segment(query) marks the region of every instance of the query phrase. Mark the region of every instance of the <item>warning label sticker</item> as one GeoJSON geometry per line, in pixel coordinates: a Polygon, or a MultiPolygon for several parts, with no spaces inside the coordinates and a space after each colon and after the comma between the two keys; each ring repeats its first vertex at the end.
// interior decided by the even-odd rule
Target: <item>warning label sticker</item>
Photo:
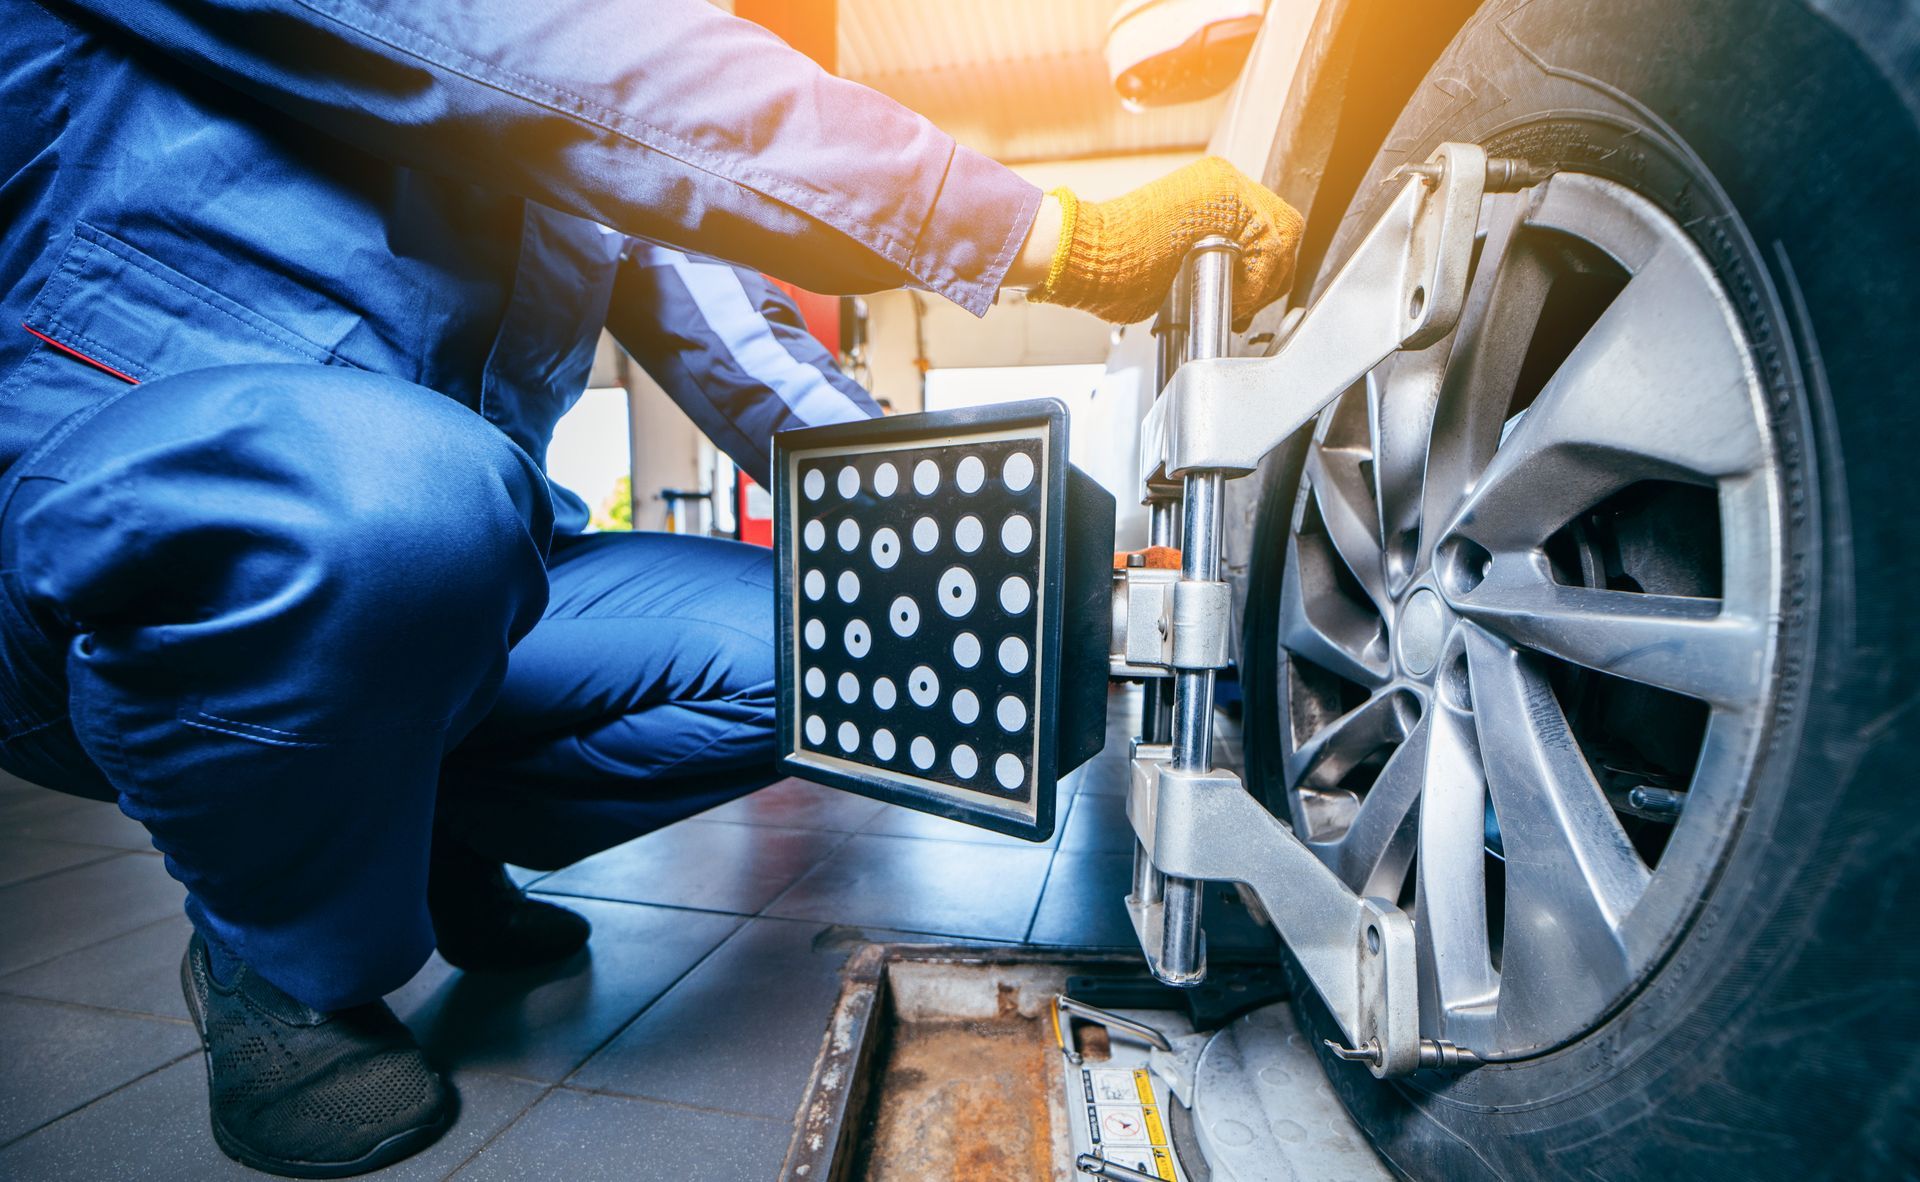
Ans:
{"type": "Polygon", "coordinates": [[[1149,1145],[1146,1119],[1142,1108],[1136,1106],[1100,1106],[1099,1111],[1099,1123],[1102,1143],[1114,1145],[1149,1145]]]}
{"type": "Polygon", "coordinates": [[[1136,1104],[1141,1102],[1134,1071],[1105,1069],[1089,1071],[1091,1099],[1095,1104],[1136,1104]]]}

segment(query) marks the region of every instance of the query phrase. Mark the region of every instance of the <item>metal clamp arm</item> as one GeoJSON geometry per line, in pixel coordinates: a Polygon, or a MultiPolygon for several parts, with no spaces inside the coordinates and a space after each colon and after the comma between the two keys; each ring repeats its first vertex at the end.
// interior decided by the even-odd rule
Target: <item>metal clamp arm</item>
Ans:
{"type": "MultiPolygon", "coordinates": [[[[1490,171],[1484,151],[1470,144],[1444,144],[1427,165],[1407,175],[1395,199],[1274,355],[1262,358],[1220,357],[1193,360],[1180,367],[1146,418],[1142,443],[1142,480],[1152,484],[1197,471],[1219,471],[1233,477],[1254,471],[1261,459],[1394,350],[1431,345],[1453,329],[1464,302],[1477,223],[1490,171]]],[[[1495,168],[1496,181],[1512,170],[1495,168]]]]}

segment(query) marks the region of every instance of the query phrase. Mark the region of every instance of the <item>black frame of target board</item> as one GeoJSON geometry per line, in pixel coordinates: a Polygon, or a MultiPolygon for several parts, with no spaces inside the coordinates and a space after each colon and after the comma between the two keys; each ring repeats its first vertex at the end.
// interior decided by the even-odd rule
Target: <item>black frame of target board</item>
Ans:
{"type": "MultiPolygon", "coordinates": [[[[1114,504],[1111,495],[1068,463],[1067,408],[1049,398],[807,428],[775,434],[773,463],[777,631],[777,736],[782,772],[1033,842],[1049,840],[1055,828],[1058,777],[1099,751],[1104,735],[1114,504]],[[963,565],[982,604],[994,596],[1000,569],[1033,577],[1030,671],[1037,676],[1019,735],[1030,758],[1020,790],[1003,789],[994,775],[996,728],[994,695],[1008,686],[990,633],[978,636],[978,672],[935,659],[977,613],[951,620],[934,603],[931,570],[963,565]],[[1009,559],[991,525],[976,550],[962,558],[955,549],[955,525],[977,503],[1033,515],[1034,543],[1024,556],[1009,559]],[[886,759],[871,750],[871,728],[855,728],[858,754],[836,754],[831,723],[823,740],[803,735],[803,718],[816,711],[915,723],[891,739],[895,754],[886,759]],[[985,462],[994,477],[971,495],[957,486],[956,465],[964,455],[1004,456],[1037,444],[1035,479],[1017,504],[997,477],[1001,463],[985,462]],[[864,669],[851,704],[835,694],[836,673],[855,668],[843,653],[841,614],[861,610],[874,646],[886,645],[893,656],[864,669]],[[862,470],[858,507],[810,509],[802,494],[802,467],[831,473],[840,459],[862,470]],[[909,700],[908,672],[918,660],[980,694],[973,724],[959,723],[941,687],[929,708],[909,700]],[[882,570],[870,552],[871,517],[850,552],[837,547],[833,522],[860,517],[863,508],[899,525],[895,564],[882,570]],[[901,588],[918,588],[919,620],[911,641],[897,636],[874,605],[887,604],[901,588]],[[831,574],[815,581],[816,598],[803,598],[803,567],[817,572],[837,564],[858,572],[857,608],[843,607],[831,574]],[[908,543],[905,521],[917,508],[936,519],[940,538],[931,552],[908,543]],[[959,777],[944,758],[955,740],[989,747],[970,777],[959,777]],[[898,485],[885,506],[868,488],[878,462],[895,461],[898,485]],[[917,461],[939,456],[940,485],[931,496],[918,493],[911,480],[917,461]],[[929,767],[908,760],[910,731],[942,735],[929,767]],[[884,712],[870,701],[875,674],[898,680],[896,705],[884,712]],[[830,622],[823,648],[803,649],[801,617],[830,622]],[[822,522],[825,541],[817,551],[802,543],[808,521],[822,522]],[[830,668],[810,692],[802,688],[803,669],[830,668]]],[[[989,603],[982,620],[1005,616],[989,603]]],[[[829,483],[824,500],[839,495],[829,483]]]]}

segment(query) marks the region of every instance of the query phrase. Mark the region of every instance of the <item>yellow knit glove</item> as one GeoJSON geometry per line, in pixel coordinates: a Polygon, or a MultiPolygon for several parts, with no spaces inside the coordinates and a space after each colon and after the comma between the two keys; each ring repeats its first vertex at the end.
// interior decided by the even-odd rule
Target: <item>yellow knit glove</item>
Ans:
{"type": "Polygon", "coordinates": [[[1187,251],[1200,239],[1216,233],[1233,239],[1242,247],[1234,294],[1234,329],[1244,330],[1255,313],[1291,288],[1304,220],[1289,204],[1221,158],[1206,157],[1124,195],[1105,202],[1084,202],[1063,188],[1053,192],[1062,205],[1061,235],[1046,280],[1029,299],[1079,308],[1116,323],[1134,323],[1148,318],[1159,308],[1187,251]]]}

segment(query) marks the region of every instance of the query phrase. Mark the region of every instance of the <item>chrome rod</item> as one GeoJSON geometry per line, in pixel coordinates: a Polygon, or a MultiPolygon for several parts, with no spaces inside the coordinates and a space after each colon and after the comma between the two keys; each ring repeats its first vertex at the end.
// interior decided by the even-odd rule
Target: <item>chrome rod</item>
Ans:
{"type": "MultiPolygon", "coordinates": [[[[1187,288],[1190,318],[1185,360],[1208,359],[1226,355],[1230,341],[1233,284],[1239,249],[1230,239],[1214,236],[1197,242],[1186,263],[1187,288]]],[[[1198,984],[1205,976],[1201,923],[1203,894],[1196,880],[1167,876],[1162,889],[1161,955],[1154,974],[1166,983],[1187,986],[1198,984]]],[[[1212,582],[1218,577],[1222,520],[1223,476],[1218,472],[1198,472],[1183,478],[1182,535],[1182,579],[1212,582]]],[[[1171,731],[1171,766],[1177,770],[1206,771],[1212,765],[1213,670],[1178,670],[1174,679],[1171,731]]]]}

